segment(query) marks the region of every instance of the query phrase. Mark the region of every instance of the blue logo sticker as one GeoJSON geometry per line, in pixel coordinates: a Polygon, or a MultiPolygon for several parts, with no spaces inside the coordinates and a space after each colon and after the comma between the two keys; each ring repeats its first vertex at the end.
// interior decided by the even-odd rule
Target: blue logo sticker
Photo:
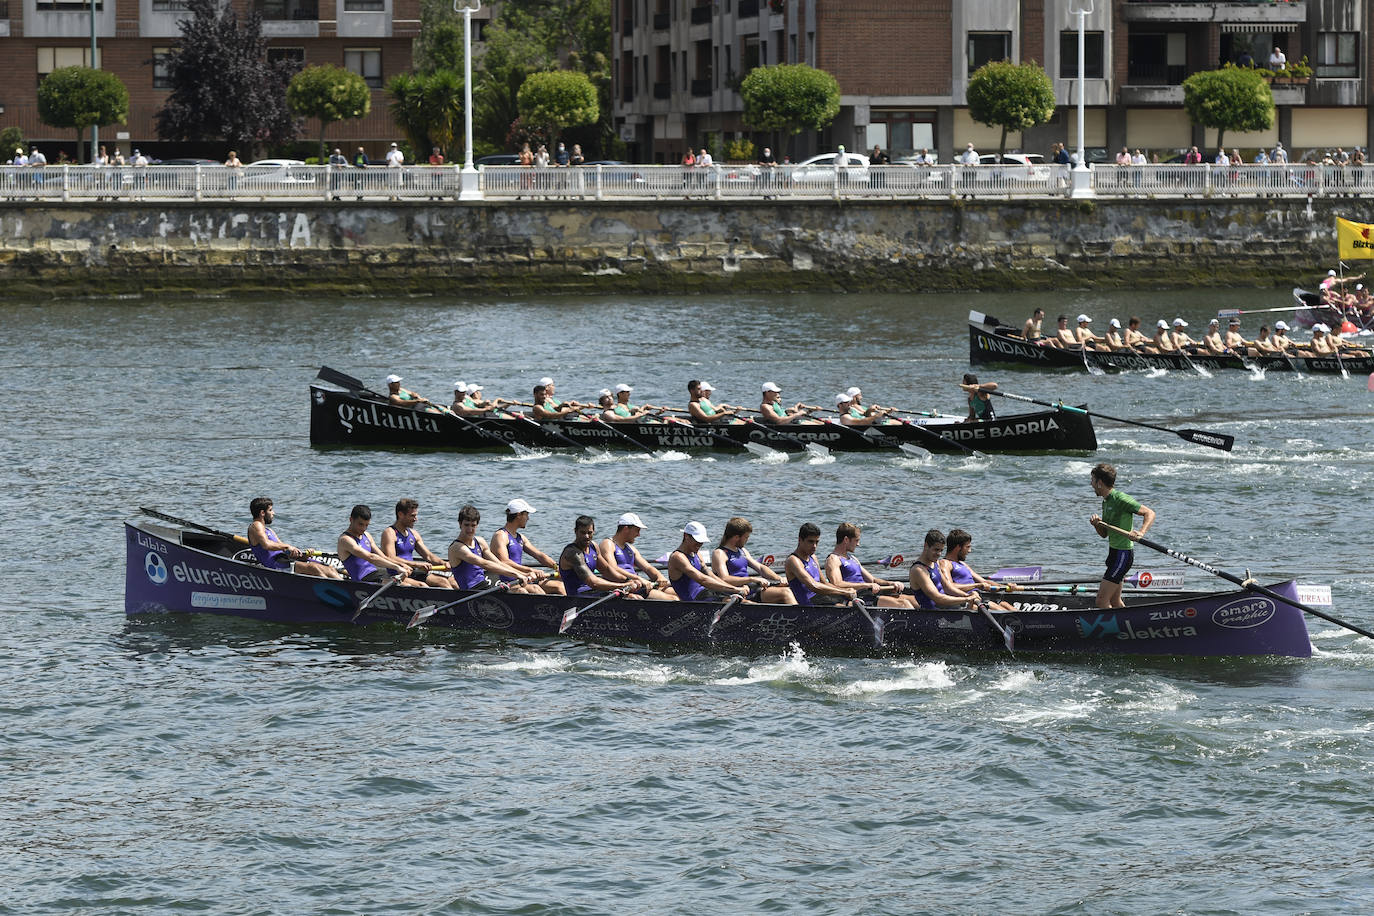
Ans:
{"type": "Polygon", "coordinates": [[[152,583],[159,586],[165,584],[168,578],[168,570],[161,556],[154,552],[148,552],[145,556],[145,574],[152,583]]]}

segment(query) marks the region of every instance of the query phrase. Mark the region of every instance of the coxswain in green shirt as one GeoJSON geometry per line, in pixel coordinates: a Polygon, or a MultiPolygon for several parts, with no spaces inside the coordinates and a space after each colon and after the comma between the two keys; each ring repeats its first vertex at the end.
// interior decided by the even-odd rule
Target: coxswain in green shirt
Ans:
{"type": "Polygon", "coordinates": [[[1098,608],[1123,608],[1122,583],[1134,560],[1134,542],[1145,535],[1156,519],[1155,512],[1130,496],[1114,488],[1118,473],[1113,465],[1101,462],[1090,471],[1092,489],[1102,500],[1102,513],[1090,516],[1090,522],[1100,536],[1108,539],[1109,547],[1105,572],[1097,591],[1096,604],[1098,608]],[[1140,515],[1143,521],[1139,529],[1134,528],[1134,515],[1140,515]],[[1121,531],[1112,531],[1109,525],[1121,531]]]}

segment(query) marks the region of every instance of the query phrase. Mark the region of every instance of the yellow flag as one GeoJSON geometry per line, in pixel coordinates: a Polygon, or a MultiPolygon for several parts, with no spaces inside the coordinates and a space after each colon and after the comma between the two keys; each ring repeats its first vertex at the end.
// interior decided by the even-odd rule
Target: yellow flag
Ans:
{"type": "Polygon", "coordinates": [[[1341,218],[1336,218],[1339,254],[1340,260],[1367,259],[1374,259],[1374,225],[1358,223],[1341,218]]]}

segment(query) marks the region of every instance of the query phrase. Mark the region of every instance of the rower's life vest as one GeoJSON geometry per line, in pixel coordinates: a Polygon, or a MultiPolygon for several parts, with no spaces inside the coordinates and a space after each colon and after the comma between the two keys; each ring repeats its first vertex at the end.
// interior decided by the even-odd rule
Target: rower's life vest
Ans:
{"type": "MultiPolygon", "coordinates": [[[[577,575],[573,569],[563,570],[560,565],[559,572],[559,578],[564,583],[566,595],[585,595],[595,591],[577,575]]],[[[597,569],[597,556],[595,545],[590,545],[582,555],[589,570],[594,574],[597,569]]],[[[569,547],[576,547],[570,543],[569,547]]]]}
{"type": "MultiPolygon", "coordinates": [[[[270,569],[283,570],[290,568],[290,564],[284,559],[285,550],[269,550],[258,545],[252,545],[251,549],[258,562],[263,566],[270,569]]],[[[274,543],[280,543],[279,539],[271,529],[265,527],[267,540],[274,543]]]]}
{"type": "MultiPolygon", "coordinates": [[[[366,559],[350,555],[343,560],[343,564],[350,578],[356,581],[361,581],[378,569],[375,565],[366,559]]],[[[370,552],[376,552],[374,543],[368,534],[365,532],[356,539],[360,547],[370,552]]]]}
{"type": "MultiPolygon", "coordinates": [[[[702,585],[684,574],[677,579],[670,580],[670,584],[681,600],[686,601],[697,600],[706,590],[702,585]]],[[[692,567],[700,572],[703,568],[698,554],[684,554],[692,567]]]]}
{"type": "MultiPolygon", "coordinates": [[[[816,592],[801,580],[788,577],[787,583],[799,605],[813,605],[816,592]]],[[[814,555],[806,560],[803,565],[807,573],[815,580],[819,580],[820,576],[819,567],[814,555]]]]}
{"type": "MultiPolygon", "coordinates": [[[[931,582],[937,592],[942,595],[946,594],[939,569],[938,562],[927,567],[917,561],[914,565],[920,565],[928,571],[931,582]]],[[[916,589],[915,593],[918,607],[928,610],[937,610],[941,608],[928,596],[923,589],[916,589]]]]}
{"type": "MultiPolygon", "coordinates": [[[[457,587],[461,589],[473,589],[483,587],[486,583],[486,571],[468,560],[464,561],[451,569],[457,587]]],[[[480,547],[474,538],[474,544],[466,545],[471,553],[480,553],[480,547]]],[[[462,543],[455,539],[454,543],[462,543]]]]}

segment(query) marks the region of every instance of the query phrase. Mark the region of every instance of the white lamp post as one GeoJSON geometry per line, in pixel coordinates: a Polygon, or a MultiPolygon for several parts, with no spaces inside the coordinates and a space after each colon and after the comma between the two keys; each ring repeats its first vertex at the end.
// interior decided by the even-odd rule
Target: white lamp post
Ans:
{"type": "Polygon", "coordinates": [[[1073,170],[1071,186],[1071,197],[1091,196],[1090,177],[1086,163],[1084,139],[1085,127],[1085,17],[1093,11],[1093,0],[1070,0],[1069,11],[1071,15],[1076,15],[1078,20],[1078,62],[1077,111],[1077,126],[1078,136],[1077,163],[1073,170]]]}
{"type": "MultiPolygon", "coordinates": [[[[92,69],[98,69],[99,65],[97,61],[97,36],[95,10],[95,0],[86,0],[89,4],[89,21],[91,48],[91,54],[90,65],[92,69]]],[[[92,129],[89,164],[94,164],[98,153],[99,135],[99,124],[93,124],[92,129]]],[[[78,148],[77,153],[78,162],[80,153],[78,148]]]]}
{"type": "Polygon", "coordinates": [[[454,0],[454,12],[462,12],[464,19],[464,81],[465,151],[464,162],[460,178],[460,199],[481,199],[478,177],[473,158],[471,36],[471,15],[482,7],[480,0],[454,0]]]}

